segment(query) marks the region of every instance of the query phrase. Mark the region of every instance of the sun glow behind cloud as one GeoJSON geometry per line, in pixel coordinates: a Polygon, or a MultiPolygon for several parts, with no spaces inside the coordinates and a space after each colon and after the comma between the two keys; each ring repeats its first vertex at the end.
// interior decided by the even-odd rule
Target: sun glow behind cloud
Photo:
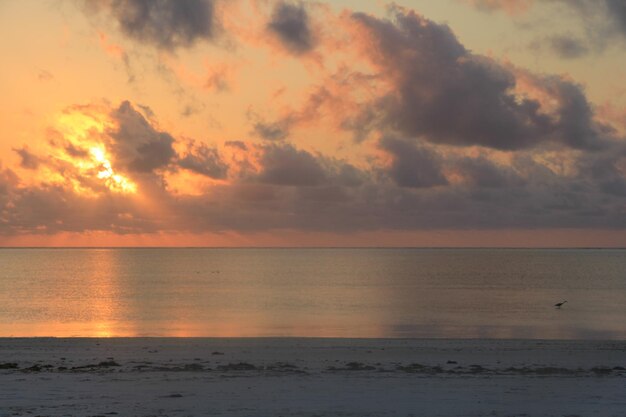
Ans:
{"type": "Polygon", "coordinates": [[[102,147],[95,147],[90,148],[90,153],[96,161],[100,164],[101,171],[98,172],[97,177],[105,181],[105,183],[110,190],[115,192],[130,193],[135,193],[137,189],[136,185],[127,178],[114,172],[111,163],[107,157],[105,149],[102,147]]]}
{"type": "Polygon", "coordinates": [[[115,123],[107,113],[85,107],[66,110],[57,119],[56,130],[66,143],[57,150],[57,159],[75,168],[76,172],[76,178],[53,178],[53,182],[70,182],[76,192],[89,195],[97,195],[98,188],[103,186],[106,190],[117,193],[130,194],[137,192],[137,186],[131,179],[114,169],[107,147],[105,132],[115,127],[115,123]]]}
{"type": "MultiPolygon", "coordinates": [[[[411,244],[397,232],[424,236],[432,230],[551,230],[558,228],[623,231],[626,190],[626,124],[622,73],[617,70],[626,50],[617,45],[594,51],[578,16],[582,3],[478,0],[451,1],[399,0],[391,7],[347,0],[324,2],[247,1],[235,2],[193,1],[196,13],[174,20],[182,2],[166,0],[145,5],[153,12],[137,17],[125,5],[134,1],[103,2],[90,10],[67,7],[67,18],[61,19],[55,10],[37,10],[21,2],[8,2],[0,19],[6,32],[6,55],[19,57],[3,65],[0,139],[0,241],[33,232],[47,242],[74,244],[80,232],[86,244],[170,244],[174,242],[252,245],[261,243],[285,245],[347,242],[347,234],[381,232],[398,245],[411,244]],[[565,61],[549,51],[550,40],[568,31],[592,53],[565,61]],[[532,30],[527,26],[539,16],[560,16],[551,28],[532,30]],[[30,36],[43,27],[58,30],[58,36],[30,36]],[[343,235],[316,239],[305,236],[330,231],[343,235]],[[271,240],[274,233],[292,232],[284,241],[271,240]]],[[[430,244],[460,244],[447,235],[443,241],[429,235],[421,240],[430,244]]],[[[619,40],[623,32],[616,32],[606,39],[619,40]]],[[[364,243],[356,236],[348,245],[364,243]]],[[[476,243],[485,244],[476,231],[476,243]]],[[[600,6],[596,18],[606,14],[600,6]]]]}

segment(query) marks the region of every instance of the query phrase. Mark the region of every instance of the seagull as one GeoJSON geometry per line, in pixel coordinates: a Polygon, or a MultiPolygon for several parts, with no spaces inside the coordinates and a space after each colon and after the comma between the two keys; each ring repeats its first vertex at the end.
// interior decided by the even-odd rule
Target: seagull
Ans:
{"type": "Polygon", "coordinates": [[[565,299],[565,301],[555,304],[554,306],[559,309],[567,302],[565,299]]]}

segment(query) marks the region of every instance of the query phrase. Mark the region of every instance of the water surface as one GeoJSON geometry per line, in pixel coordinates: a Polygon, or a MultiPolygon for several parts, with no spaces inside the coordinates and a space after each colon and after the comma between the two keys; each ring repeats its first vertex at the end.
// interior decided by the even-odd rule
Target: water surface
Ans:
{"type": "Polygon", "coordinates": [[[431,249],[0,249],[0,336],[286,336],[570,339],[626,339],[626,250],[431,249]],[[553,303],[569,300],[563,309],[554,309],[553,303]]]}

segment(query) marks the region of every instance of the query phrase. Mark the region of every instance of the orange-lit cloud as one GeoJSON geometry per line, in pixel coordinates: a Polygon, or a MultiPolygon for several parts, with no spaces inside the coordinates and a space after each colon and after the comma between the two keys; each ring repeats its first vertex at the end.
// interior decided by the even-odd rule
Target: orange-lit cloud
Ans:
{"type": "Polygon", "coordinates": [[[128,59],[128,55],[124,49],[120,45],[110,42],[106,34],[100,31],[98,35],[99,39],[99,43],[102,49],[110,56],[115,58],[126,62],[128,59]]]}
{"type": "MultiPolygon", "coordinates": [[[[189,242],[196,244],[305,244],[326,241],[347,244],[361,238],[389,242],[422,242],[447,233],[464,230],[499,241],[490,231],[569,230],[620,231],[626,229],[623,212],[626,195],[626,142],[619,98],[597,107],[584,85],[569,75],[546,73],[470,49],[451,27],[398,4],[387,7],[385,16],[344,9],[338,12],[328,4],[273,1],[193,1],[186,3],[195,14],[182,13],[182,3],[170,1],[147,3],[120,1],[98,3],[93,20],[100,46],[88,52],[89,62],[108,65],[133,62],[133,81],[95,75],[98,94],[74,86],[59,66],[52,68],[54,82],[38,84],[31,97],[33,128],[13,136],[0,169],[0,234],[6,241],[31,242],[40,237],[49,241],[75,241],[137,244],[189,242]],[[36,107],[50,96],[59,102],[36,107]],[[56,90],[73,85],[71,93],[56,90]]],[[[474,2],[474,4],[522,13],[534,2],[474,2]]],[[[94,45],[93,31],[86,44],[94,45]]],[[[75,85],[89,85],[77,78],[75,85]]]]}

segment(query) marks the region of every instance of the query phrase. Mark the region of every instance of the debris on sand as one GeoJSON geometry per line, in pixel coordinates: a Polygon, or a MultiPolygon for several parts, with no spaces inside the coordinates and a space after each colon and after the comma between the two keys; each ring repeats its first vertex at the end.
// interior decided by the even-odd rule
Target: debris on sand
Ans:
{"type": "Polygon", "coordinates": [[[219,371],[250,371],[259,370],[263,368],[258,368],[255,366],[251,364],[243,362],[242,362],[234,364],[230,363],[227,365],[221,365],[217,367],[218,372],[219,371]]]}
{"type": "Polygon", "coordinates": [[[344,368],[330,367],[327,369],[330,371],[369,371],[377,369],[374,366],[368,365],[358,362],[347,362],[344,368]]]}

